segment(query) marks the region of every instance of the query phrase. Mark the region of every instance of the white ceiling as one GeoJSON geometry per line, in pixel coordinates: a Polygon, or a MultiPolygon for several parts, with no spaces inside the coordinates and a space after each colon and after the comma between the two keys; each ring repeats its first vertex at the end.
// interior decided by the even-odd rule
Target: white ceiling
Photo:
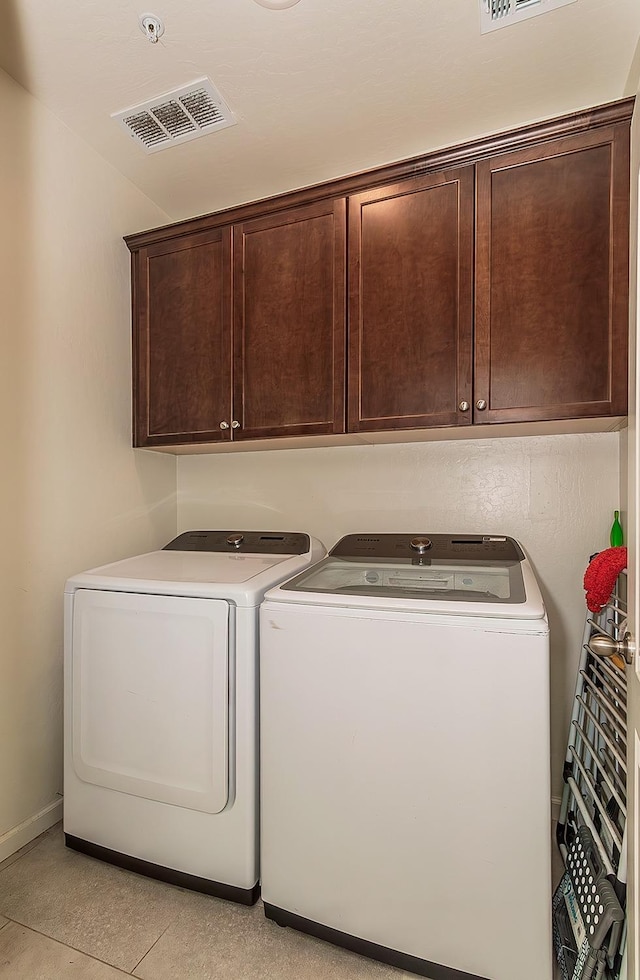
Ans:
{"type": "Polygon", "coordinates": [[[362,170],[490,133],[635,94],[640,80],[640,3],[636,0],[581,0],[486,35],[480,33],[478,0],[304,0],[285,10],[268,10],[248,0],[31,0],[0,0],[0,65],[174,219],[197,215],[362,170]],[[209,76],[237,116],[238,125],[147,156],[111,118],[111,114],[204,76],[209,76]],[[158,43],[150,44],[139,29],[138,16],[150,12],[163,19],[167,31],[158,43]]]}

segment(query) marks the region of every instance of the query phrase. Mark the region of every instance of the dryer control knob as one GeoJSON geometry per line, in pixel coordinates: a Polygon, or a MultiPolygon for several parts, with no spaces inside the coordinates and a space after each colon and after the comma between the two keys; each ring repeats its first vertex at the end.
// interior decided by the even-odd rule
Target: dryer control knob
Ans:
{"type": "Polygon", "coordinates": [[[418,552],[419,554],[423,554],[432,547],[432,543],[430,539],[421,537],[418,537],[411,540],[410,545],[411,549],[418,552]]]}
{"type": "Polygon", "coordinates": [[[227,543],[236,547],[239,548],[244,540],[244,535],[240,533],[235,534],[227,536],[227,543]]]}

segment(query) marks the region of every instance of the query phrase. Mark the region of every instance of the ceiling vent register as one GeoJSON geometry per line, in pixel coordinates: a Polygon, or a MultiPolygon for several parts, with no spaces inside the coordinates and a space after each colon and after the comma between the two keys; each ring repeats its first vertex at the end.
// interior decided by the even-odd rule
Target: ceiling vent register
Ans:
{"type": "Polygon", "coordinates": [[[552,10],[565,5],[576,2],[576,0],[480,0],[481,26],[482,33],[486,33],[552,10]]]}
{"type": "Polygon", "coordinates": [[[111,115],[147,153],[153,153],[170,146],[189,141],[235,124],[236,118],[209,78],[202,78],[186,86],[111,115]]]}

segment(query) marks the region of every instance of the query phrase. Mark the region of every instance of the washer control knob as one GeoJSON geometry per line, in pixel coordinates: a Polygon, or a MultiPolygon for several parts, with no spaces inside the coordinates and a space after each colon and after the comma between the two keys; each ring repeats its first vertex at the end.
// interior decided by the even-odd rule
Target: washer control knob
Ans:
{"type": "Polygon", "coordinates": [[[415,551],[419,554],[423,554],[432,547],[432,543],[430,539],[422,537],[412,538],[410,545],[411,549],[415,551]]]}
{"type": "Polygon", "coordinates": [[[244,540],[244,535],[240,533],[235,533],[237,534],[232,534],[227,537],[227,543],[239,549],[241,545],[244,540]]]}

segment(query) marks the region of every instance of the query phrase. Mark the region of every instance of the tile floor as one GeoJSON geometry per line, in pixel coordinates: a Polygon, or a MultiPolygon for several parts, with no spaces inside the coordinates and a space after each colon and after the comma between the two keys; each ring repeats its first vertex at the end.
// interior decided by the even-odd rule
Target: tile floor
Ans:
{"type": "Polygon", "coordinates": [[[50,830],[0,864],[0,980],[117,980],[126,976],[150,980],[387,980],[415,977],[266,921],[260,903],[249,909],[135,875],[65,848],[60,824],[50,830]]]}

